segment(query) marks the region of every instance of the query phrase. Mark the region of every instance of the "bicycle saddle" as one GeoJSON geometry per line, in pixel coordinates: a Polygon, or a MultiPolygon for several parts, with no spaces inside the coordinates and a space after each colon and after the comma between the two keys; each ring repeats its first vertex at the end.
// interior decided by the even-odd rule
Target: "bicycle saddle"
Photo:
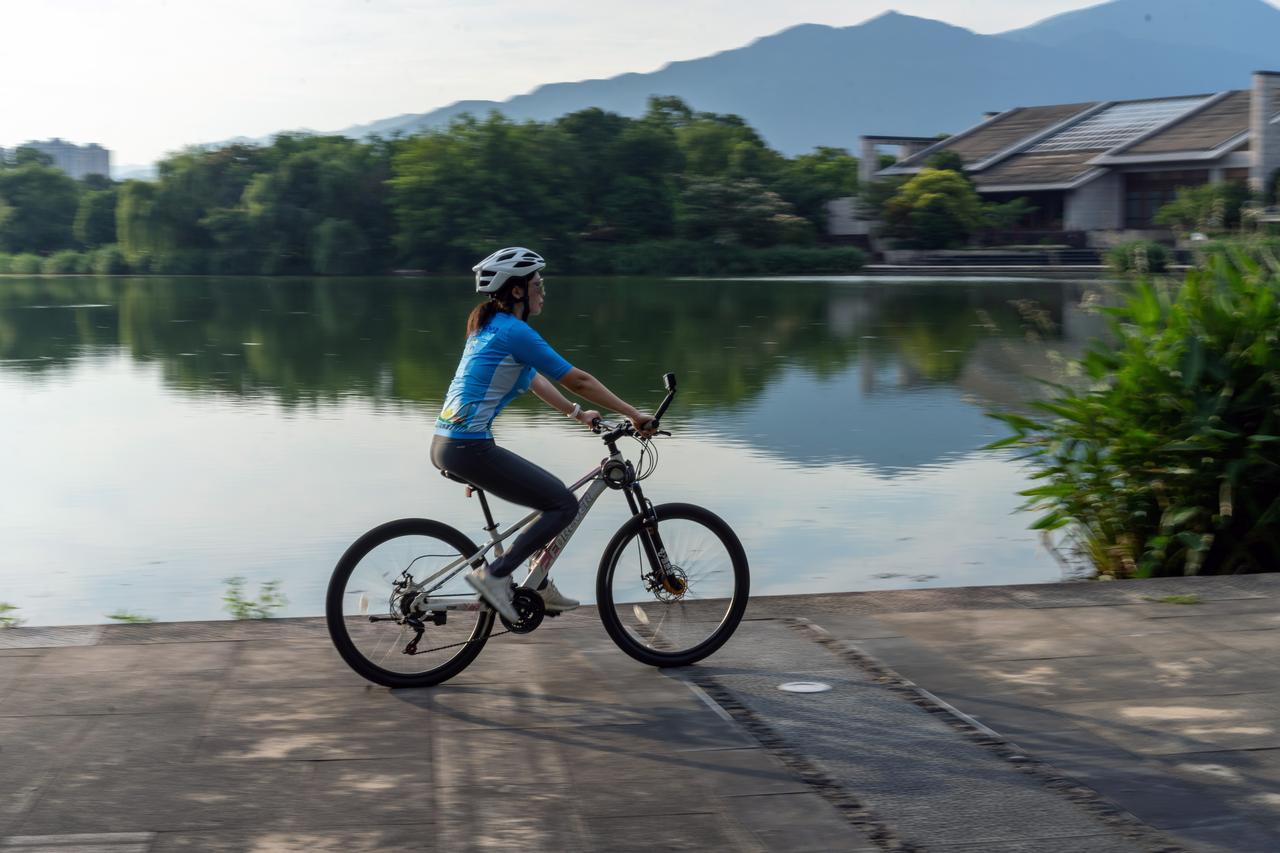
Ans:
{"type": "Polygon", "coordinates": [[[474,484],[449,471],[441,469],[440,474],[446,478],[470,487],[474,489],[479,489],[474,484]]]}

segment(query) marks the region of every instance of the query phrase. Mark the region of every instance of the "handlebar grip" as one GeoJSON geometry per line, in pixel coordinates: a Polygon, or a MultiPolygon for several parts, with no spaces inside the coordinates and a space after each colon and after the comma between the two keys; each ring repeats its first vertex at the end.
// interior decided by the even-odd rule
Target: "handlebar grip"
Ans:
{"type": "Polygon", "coordinates": [[[653,423],[656,425],[670,405],[675,395],[676,391],[675,374],[667,374],[663,377],[666,382],[668,390],[666,396],[660,405],[654,416],[653,423]]]}

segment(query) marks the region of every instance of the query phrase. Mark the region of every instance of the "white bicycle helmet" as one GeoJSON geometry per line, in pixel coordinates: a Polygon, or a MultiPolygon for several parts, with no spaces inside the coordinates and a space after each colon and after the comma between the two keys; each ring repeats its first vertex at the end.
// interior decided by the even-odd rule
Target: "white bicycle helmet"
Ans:
{"type": "Polygon", "coordinates": [[[541,256],[529,249],[521,247],[509,247],[496,251],[472,268],[476,275],[476,292],[492,294],[500,290],[509,278],[524,276],[545,268],[546,262],[541,256]]]}

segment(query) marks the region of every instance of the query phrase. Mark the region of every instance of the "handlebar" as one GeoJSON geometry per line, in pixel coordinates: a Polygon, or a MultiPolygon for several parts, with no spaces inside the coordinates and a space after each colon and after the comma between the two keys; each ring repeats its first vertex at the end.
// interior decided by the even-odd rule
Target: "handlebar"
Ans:
{"type": "MultiPolygon", "coordinates": [[[[619,438],[628,435],[635,435],[638,431],[628,419],[614,424],[608,424],[597,417],[592,419],[591,428],[596,434],[604,434],[604,442],[609,443],[615,441],[619,438]]],[[[666,373],[663,378],[667,393],[652,419],[644,425],[647,429],[652,429],[658,435],[671,436],[670,432],[659,430],[660,419],[669,407],[676,393],[676,377],[674,373],[666,373]]]]}

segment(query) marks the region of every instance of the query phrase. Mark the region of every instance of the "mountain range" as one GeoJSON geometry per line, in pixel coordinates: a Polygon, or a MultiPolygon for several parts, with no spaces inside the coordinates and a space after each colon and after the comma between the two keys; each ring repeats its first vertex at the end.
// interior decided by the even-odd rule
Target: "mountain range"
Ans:
{"type": "Polygon", "coordinates": [[[1262,0],[1117,0],[1055,16],[1025,28],[987,36],[941,22],[889,12],[852,27],[801,24],[734,49],[687,61],[673,62],[652,73],[629,73],[606,79],[551,83],[505,101],[460,101],[426,113],[401,115],[333,132],[345,136],[408,134],[442,126],[465,111],[481,115],[495,109],[516,120],[547,120],[591,106],[631,116],[642,115],[649,95],[679,95],[696,110],[739,114],[758,130],[770,145],[791,156],[824,144],[856,150],[860,134],[929,135],[957,132],[977,122],[983,113],[1025,105],[1125,99],[1201,93],[1248,87],[1254,69],[1280,70],[1280,10],[1262,0]]]}

